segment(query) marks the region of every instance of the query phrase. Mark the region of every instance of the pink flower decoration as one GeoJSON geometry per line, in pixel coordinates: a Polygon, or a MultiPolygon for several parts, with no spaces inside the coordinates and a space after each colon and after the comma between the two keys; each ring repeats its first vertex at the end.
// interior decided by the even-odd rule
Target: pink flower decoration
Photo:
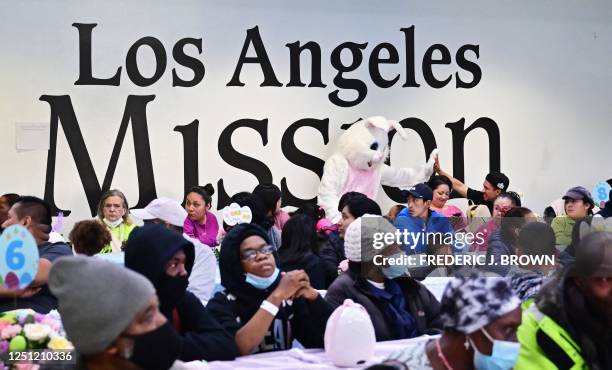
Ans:
{"type": "Polygon", "coordinates": [[[4,339],[9,339],[15,336],[21,332],[23,328],[19,325],[10,325],[2,330],[0,333],[0,337],[4,339]]]}
{"type": "Polygon", "coordinates": [[[40,324],[47,325],[54,331],[56,332],[60,329],[60,325],[61,326],[59,322],[49,317],[44,317],[40,322],[40,324]]]}

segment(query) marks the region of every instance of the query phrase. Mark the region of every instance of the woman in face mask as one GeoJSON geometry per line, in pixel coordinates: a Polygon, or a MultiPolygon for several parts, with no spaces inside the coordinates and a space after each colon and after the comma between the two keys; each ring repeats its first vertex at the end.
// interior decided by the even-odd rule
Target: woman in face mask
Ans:
{"type": "Polygon", "coordinates": [[[110,232],[112,237],[111,242],[103,247],[100,253],[120,252],[124,244],[128,239],[135,226],[132,222],[129,213],[129,208],[127,200],[124,194],[118,190],[109,190],[103,194],[98,205],[98,212],[97,217],[100,222],[105,225],[110,232]]]}
{"type": "Polygon", "coordinates": [[[513,292],[507,280],[499,277],[480,277],[473,275],[467,277],[453,278],[446,287],[441,303],[441,314],[445,332],[437,339],[424,340],[411,347],[392,354],[383,364],[370,367],[371,370],[394,369],[434,369],[439,370],[462,369],[491,370],[508,370],[512,368],[518,357],[520,349],[516,334],[521,318],[520,300],[513,292]]]}
{"type": "Polygon", "coordinates": [[[244,355],[258,352],[290,349],[294,337],[306,348],[322,348],[326,323],[332,309],[311,286],[307,274],[301,270],[281,272],[275,263],[278,259],[273,247],[269,245],[268,235],[264,229],[254,224],[239,224],[231,229],[223,239],[220,255],[221,284],[226,288],[224,292],[217,293],[208,303],[207,309],[224,328],[233,335],[240,354],[244,355]]]}
{"type": "Polygon", "coordinates": [[[436,334],[440,332],[439,303],[433,295],[420,283],[408,276],[406,256],[396,241],[397,229],[381,216],[364,215],[351,223],[346,231],[344,241],[345,252],[349,262],[349,270],[334,281],[327,291],[326,300],[335,307],[341,305],[347,297],[364,306],[373,322],[377,341],[411,338],[425,334],[436,334]]]}
{"type": "Polygon", "coordinates": [[[49,274],[49,285],[52,292],[58,298],[59,308],[65,331],[76,349],[77,367],[92,370],[113,370],[150,369],[154,370],[183,369],[185,364],[178,360],[181,345],[179,337],[165,317],[160,313],[158,300],[153,286],[144,276],[130,270],[101,259],[82,256],[60,258],[53,265],[49,274]]]}

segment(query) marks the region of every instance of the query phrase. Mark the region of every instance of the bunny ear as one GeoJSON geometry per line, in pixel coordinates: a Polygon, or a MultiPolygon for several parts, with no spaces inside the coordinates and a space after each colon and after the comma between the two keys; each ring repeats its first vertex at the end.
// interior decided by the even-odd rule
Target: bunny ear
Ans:
{"type": "Polygon", "coordinates": [[[367,127],[378,128],[384,130],[385,132],[389,132],[390,130],[390,126],[388,121],[384,117],[380,116],[374,116],[366,119],[366,125],[367,127]]]}
{"type": "Polygon", "coordinates": [[[398,121],[392,120],[387,121],[391,124],[392,128],[394,128],[402,138],[404,140],[405,140],[409,137],[408,136],[405,130],[400,124],[398,121]]]}

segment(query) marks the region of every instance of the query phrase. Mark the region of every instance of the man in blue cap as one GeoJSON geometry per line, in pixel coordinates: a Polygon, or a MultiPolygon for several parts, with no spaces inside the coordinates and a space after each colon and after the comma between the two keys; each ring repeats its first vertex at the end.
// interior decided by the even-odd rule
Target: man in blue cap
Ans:
{"type": "MultiPolygon", "coordinates": [[[[398,214],[395,223],[395,227],[402,232],[404,240],[403,247],[407,254],[417,254],[426,252],[427,245],[427,241],[431,240],[430,235],[434,235],[442,241],[438,244],[447,244],[444,240],[448,240],[453,237],[454,233],[452,226],[447,217],[436,212],[430,209],[431,202],[433,198],[433,191],[428,185],[421,183],[409,189],[402,191],[402,195],[406,197],[407,201],[407,207],[398,214]]],[[[452,241],[448,244],[454,244],[452,241]]]]}

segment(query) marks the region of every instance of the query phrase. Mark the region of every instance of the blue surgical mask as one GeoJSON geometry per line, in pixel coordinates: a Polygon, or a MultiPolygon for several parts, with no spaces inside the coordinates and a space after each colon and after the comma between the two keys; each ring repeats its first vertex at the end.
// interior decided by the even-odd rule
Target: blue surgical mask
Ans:
{"type": "MultiPolygon", "coordinates": [[[[387,266],[382,268],[382,271],[386,278],[392,279],[407,275],[407,268],[405,264],[401,263],[399,264],[387,266]]],[[[402,252],[397,253],[392,255],[387,258],[393,259],[400,262],[402,257],[406,254],[402,252]]]]}
{"type": "Polygon", "coordinates": [[[276,280],[280,272],[280,270],[276,267],[274,273],[268,277],[262,277],[248,273],[246,273],[246,282],[258,289],[262,290],[266,289],[273,284],[276,280]]]}
{"type": "Polygon", "coordinates": [[[520,349],[520,343],[493,339],[484,329],[480,329],[483,333],[493,344],[491,356],[480,353],[472,341],[472,346],[474,349],[474,367],[478,370],[510,370],[514,365],[519,355],[520,349]]]}

